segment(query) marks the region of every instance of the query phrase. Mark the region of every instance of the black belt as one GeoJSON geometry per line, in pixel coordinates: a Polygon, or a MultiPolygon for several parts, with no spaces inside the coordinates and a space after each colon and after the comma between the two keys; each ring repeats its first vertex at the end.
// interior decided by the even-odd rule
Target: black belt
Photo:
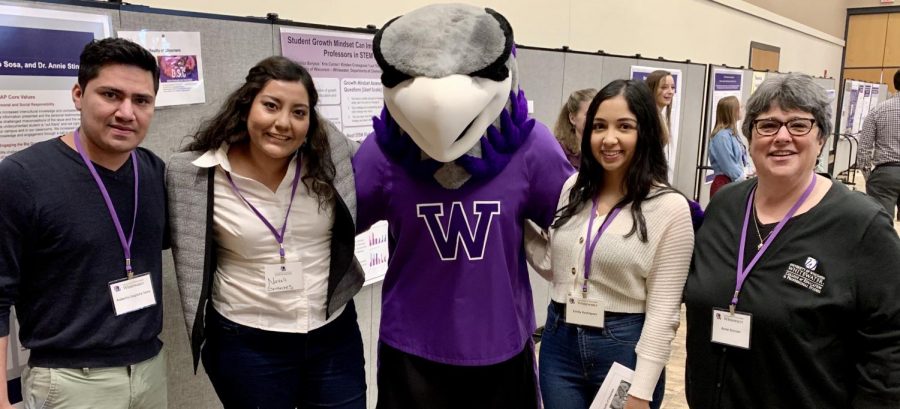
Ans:
{"type": "Polygon", "coordinates": [[[876,165],[875,168],[884,167],[900,167],[900,162],[896,161],[892,162],[887,162],[876,165]]]}

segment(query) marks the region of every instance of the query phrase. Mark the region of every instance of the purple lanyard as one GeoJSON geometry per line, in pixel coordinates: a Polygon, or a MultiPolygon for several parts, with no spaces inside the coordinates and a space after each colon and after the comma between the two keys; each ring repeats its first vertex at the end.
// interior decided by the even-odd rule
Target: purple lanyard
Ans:
{"type": "Polygon", "coordinates": [[[755,265],[786,224],[788,220],[792,218],[801,205],[808,199],[816,184],[817,177],[813,174],[812,180],[802,195],[782,219],[768,236],[763,245],[745,268],[744,266],[744,257],[747,231],[750,220],[750,216],[753,204],[756,187],[751,190],[748,200],[741,236],[738,255],[737,276],[735,291],[729,307],[731,313],[733,313],[738,302],[738,297],[743,285],[751,270],[755,265]]]}
{"type": "Polygon", "coordinates": [[[584,282],[582,288],[583,293],[587,293],[587,289],[591,266],[592,256],[600,238],[621,210],[621,207],[615,207],[607,214],[606,218],[600,227],[596,235],[592,239],[591,237],[592,229],[596,213],[598,208],[598,204],[596,198],[594,198],[586,235],[585,248],[584,277],[584,282]]]}
{"type": "Polygon", "coordinates": [[[279,245],[279,252],[282,264],[285,263],[284,236],[288,220],[301,173],[301,163],[299,153],[297,155],[298,160],[295,169],[295,174],[292,183],[291,197],[284,221],[279,232],[256,207],[251,204],[244,196],[233,180],[229,172],[225,172],[226,176],[230,183],[235,194],[243,200],[263,223],[268,227],[279,245]]]}
{"type": "Polygon", "coordinates": [[[139,171],[137,157],[132,149],[131,155],[134,177],[134,211],[130,234],[128,238],[126,239],[123,229],[116,211],[108,192],[95,167],[83,149],[80,139],[80,132],[77,128],[74,132],[74,143],[77,151],[80,155],[93,177],[103,197],[109,213],[112,219],[125,256],[125,267],[127,275],[129,279],[133,277],[133,272],[131,262],[131,253],[130,249],[134,233],[138,208],[139,188],[139,171]]]}

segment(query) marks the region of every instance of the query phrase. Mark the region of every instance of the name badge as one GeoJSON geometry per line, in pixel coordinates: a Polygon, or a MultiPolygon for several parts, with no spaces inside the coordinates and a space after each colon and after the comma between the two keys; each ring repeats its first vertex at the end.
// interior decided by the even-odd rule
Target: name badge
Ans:
{"type": "Polygon", "coordinates": [[[156,300],[150,274],[146,273],[137,275],[130,279],[126,278],[109,282],[109,288],[116,316],[118,316],[146,308],[156,305],[156,300]]]}
{"type": "Polygon", "coordinates": [[[289,263],[272,265],[265,266],[265,289],[267,293],[273,293],[280,292],[301,290],[305,289],[302,262],[289,263]]]}
{"type": "Polygon", "coordinates": [[[751,322],[752,318],[751,314],[738,312],[732,314],[727,310],[714,308],[712,312],[712,342],[744,349],[750,349],[750,344],[751,322]]]}
{"type": "Polygon", "coordinates": [[[585,298],[579,295],[569,295],[566,307],[566,314],[565,321],[570,324],[589,326],[599,328],[603,328],[604,324],[604,311],[601,307],[600,300],[591,298],[585,298]]]}

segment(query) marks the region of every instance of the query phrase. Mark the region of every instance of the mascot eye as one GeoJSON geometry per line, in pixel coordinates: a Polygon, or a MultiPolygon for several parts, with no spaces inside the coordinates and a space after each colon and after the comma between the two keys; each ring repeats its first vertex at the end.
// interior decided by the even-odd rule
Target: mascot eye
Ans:
{"type": "Polygon", "coordinates": [[[397,70],[392,67],[382,67],[383,71],[381,77],[381,81],[383,85],[389,88],[392,88],[404,81],[414,78],[407,74],[401,72],[397,70]]]}
{"type": "Polygon", "coordinates": [[[488,79],[499,82],[505,80],[509,75],[509,69],[506,65],[506,59],[500,60],[499,59],[489,66],[477,71],[468,74],[473,77],[479,77],[488,79]]]}

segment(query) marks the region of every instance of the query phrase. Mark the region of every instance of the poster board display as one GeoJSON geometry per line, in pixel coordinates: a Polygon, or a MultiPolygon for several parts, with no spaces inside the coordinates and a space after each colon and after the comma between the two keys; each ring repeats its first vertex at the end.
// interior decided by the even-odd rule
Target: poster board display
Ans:
{"type": "MultiPolygon", "coordinates": [[[[372,118],[379,115],[383,107],[383,87],[380,80],[381,72],[374,57],[372,46],[373,34],[298,27],[281,27],[279,31],[282,55],[303,65],[313,78],[319,97],[317,109],[322,116],[330,121],[350,139],[361,142],[373,131],[372,118]]],[[[367,285],[382,280],[386,272],[389,258],[388,243],[389,226],[384,220],[356,237],[356,255],[365,272],[367,285]]]]}
{"type": "Polygon", "coordinates": [[[352,140],[361,141],[372,131],[372,117],[380,115],[383,105],[383,89],[380,79],[381,71],[376,62],[372,48],[373,34],[292,27],[281,27],[280,34],[282,55],[303,65],[313,77],[319,96],[318,112],[331,122],[352,140]]]}
{"type": "Polygon", "coordinates": [[[111,32],[109,17],[105,15],[49,10],[38,8],[0,5],[0,118],[0,160],[35,143],[72,130],[80,123],[80,117],[72,102],[72,86],[76,83],[80,54],[85,44],[95,39],[108,37],[111,32]]]}
{"type": "Polygon", "coordinates": [[[677,163],[677,158],[681,113],[681,100],[683,79],[684,77],[680,69],[635,65],[631,67],[630,79],[645,80],[650,73],[657,70],[664,70],[669,72],[673,77],[675,84],[675,94],[671,103],[671,116],[669,126],[669,142],[666,146],[666,155],[669,167],[668,172],[668,178],[671,184],[674,179],[675,164],[677,163]]]}
{"type": "Polygon", "coordinates": [[[153,54],[156,58],[160,69],[158,93],[156,97],[156,107],[205,103],[205,92],[200,35],[199,32],[127,31],[119,31],[116,36],[128,39],[141,45],[153,54]]]}
{"type": "MultiPolygon", "coordinates": [[[[711,115],[708,122],[708,129],[709,137],[713,138],[712,131],[716,127],[717,110],[719,101],[724,98],[730,96],[736,97],[741,103],[743,109],[744,94],[743,89],[744,75],[744,71],[739,69],[732,69],[715,67],[712,71],[712,82],[711,115]]],[[[714,178],[714,171],[708,170],[705,175],[704,179],[704,183],[711,184],[714,178]]],[[[741,143],[748,147],[746,139],[740,134],[741,122],[739,119],[736,127],[738,131],[736,136],[741,139],[741,143]]],[[[707,154],[706,162],[708,167],[710,165],[708,156],[707,154]]]]}

